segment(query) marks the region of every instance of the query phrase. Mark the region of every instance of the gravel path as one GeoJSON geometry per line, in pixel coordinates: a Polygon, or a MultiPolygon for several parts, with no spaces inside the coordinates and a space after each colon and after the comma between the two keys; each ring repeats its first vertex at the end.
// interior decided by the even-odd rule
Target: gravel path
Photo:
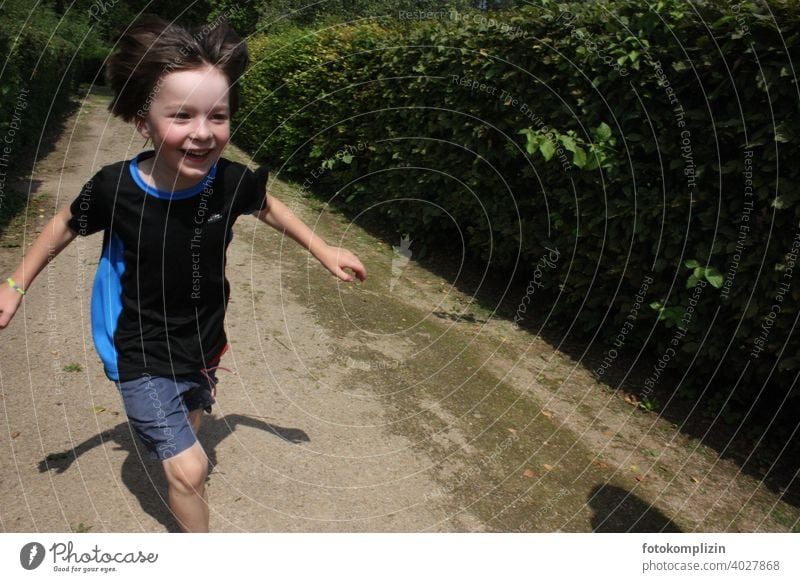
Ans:
{"type": "MultiPolygon", "coordinates": [[[[639,412],[593,380],[586,369],[550,345],[477,307],[444,276],[426,271],[362,229],[306,199],[286,183],[276,182],[271,190],[330,243],[351,248],[370,271],[366,284],[338,282],[292,241],[248,216],[238,221],[227,261],[233,294],[226,323],[231,347],[221,363],[235,373],[220,372],[218,404],[203,426],[200,438],[215,465],[209,479],[212,531],[628,531],[786,531],[798,512],[732,463],[695,444],[656,415],[639,412]]],[[[105,378],[90,337],[89,298],[102,236],[77,240],[42,273],[0,342],[0,531],[39,531],[146,532],[175,531],[160,466],[142,458],[113,384],[105,378]]],[[[2,239],[0,265],[8,273],[57,207],[69,202],[98,167],[139,153],[143,142],[133,128],[107,117],[108,96],[93,93],[70,119],[55,148],[34,167],[31,211],[12,224],[2,239]]],[[[248,157],[231,146],[226,156],[245,163],[248,157]]]]}

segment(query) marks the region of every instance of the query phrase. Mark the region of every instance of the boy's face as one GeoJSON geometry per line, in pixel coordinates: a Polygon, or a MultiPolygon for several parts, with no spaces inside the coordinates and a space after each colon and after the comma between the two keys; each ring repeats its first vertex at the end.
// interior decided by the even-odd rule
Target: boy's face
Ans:
{"type": "Polygon", "coordinates": [[[153,176],[176,190],[192,187],[205,178],[213,164],[217,161],[230,138],[229,88],[227,79],[219,69],[210,66],[204,68],[176,71],[163,76],[153,89],[146,117],[137,119],[136,127],[143,136],[152,140],[156,155],[153,162],[153,176]]]}

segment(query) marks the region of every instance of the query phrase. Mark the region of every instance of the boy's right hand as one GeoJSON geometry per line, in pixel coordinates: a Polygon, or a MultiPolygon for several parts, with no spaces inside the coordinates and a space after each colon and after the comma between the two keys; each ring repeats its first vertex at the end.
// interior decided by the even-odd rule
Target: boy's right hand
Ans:
{"type": "MultiPolygon", "coordinates": [[[[68,222],[72,215],[69,205],[64,205],[47,224],[28,250],[14,274],[24,273],[25,277],[23,282],[18,276],[13,279],[18,283],[24,283],[23,288],[28,289],[36,277],[56,255],[57,255],[79,234],[69,228],[68,222]]],[[[0,329],[5,328],[16,313],[23,296],[9,285],[7,280],[2,280],[0,284],[0,329]]]]}
{"type": "Polygon", "coordinates": [[[0,283],[0,329],[4,329],[13,317],[17,310],[22,300],[22,295],[11,287],[6,280],[0,283]]]}

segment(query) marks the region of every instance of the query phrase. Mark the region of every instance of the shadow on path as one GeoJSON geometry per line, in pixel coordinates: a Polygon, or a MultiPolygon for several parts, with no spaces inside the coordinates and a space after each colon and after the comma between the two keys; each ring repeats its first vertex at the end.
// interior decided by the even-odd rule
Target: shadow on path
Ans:
{"type": "MultiPolygon", "coordinates": [[[[138,441],[127,421],[96,435],[68,450],[48,454],[39,464],[39,472],[43,473],[52,470],[57,474],[65,473],[77,458],[98,446],[102,446],[107,442],[116,443],[115,449],[129,452],[120,469],[122,481],[139,502],[143,511],[155,518],[169,533],[179,533],[180,529],[169,508],[166,479],[160,462],[150,458],[147,449],[138,441]]],[[[217,445],[240,426],[255,428],[270,433],[284,441],[294,444],[311,441],[302,429],[281,427],[250,416],[238,414],[233,414],[223,417],[205,416],[199,438],[209,458],[210,473],[217,464],[216,449],[217,445]]]]}
{"type": "Polygon", "coordinates": [[[629,491],[619,487],[607,484],[594,487],[587,502],[594,512],[591,522],[593,532],[602,533],[681,533],[677,525],[658,510],[629,491]]]}

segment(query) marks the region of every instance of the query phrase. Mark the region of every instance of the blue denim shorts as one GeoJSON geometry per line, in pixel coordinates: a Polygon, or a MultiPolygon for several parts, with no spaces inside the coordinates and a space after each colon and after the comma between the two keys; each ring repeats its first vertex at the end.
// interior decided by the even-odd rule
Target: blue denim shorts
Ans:
{"type": "Polygon", "coordinates": [[[188,416],[189,412],[198,409],[205,409],[208,413],[215,402],[212,390],[217,381],[213,372],[206,377],[203,373],[174,377],[144,376],[138,379],[117,383],[117,387],[121,394],[128,419],[140,440],[150,453],[151,458],[165,460],[192,446],[197,441],[188,416]]]}

